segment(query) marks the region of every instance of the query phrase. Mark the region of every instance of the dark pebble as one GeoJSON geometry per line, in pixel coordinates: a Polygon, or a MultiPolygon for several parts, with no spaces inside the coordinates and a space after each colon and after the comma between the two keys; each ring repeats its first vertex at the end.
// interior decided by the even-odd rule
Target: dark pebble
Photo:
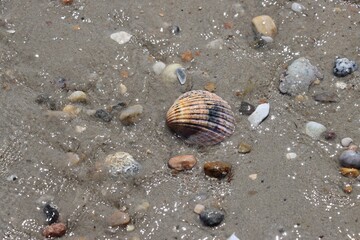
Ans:
{"type": "Polygon", "coordinates": [[[250,115],[255,111],[255,107],[249,103],[248,103],[244,101],[242,101],[240,106],[239,111],[241,114],[249,116],[250,115]]]}
{"type": "Polygon", "coordinates": [[[119,102],[118,104],[112,106],[112,110],[114,111],[117,110],[121,110],[126,107],[127,107],[127,103],[123,102],[119,102]]]}
{"type": "Polygon", "coordinates": [[[326,131],[322,134],[325,139],[326,140],[331,141],[336,139],[336,133],[334,131],[330,131],[328,130],[326,131]]]}
{"type": "Polygon", "coordinates": [[[179,34],[181,30],[179,26],[175,25],[173,25],[169,27],[169,30],[172,34],[177,35],[179,34]]]}
{"type": "Polygon", "coordinates": [[[43,209],[43,211],[46,217],[46,222],[50,225],[58,221],[59,216],[59,212],[53,207],[49,204],[46,204],[43,209]]]}
{"type": "Polygon", "coordinates": [[[329,92],[324,92],[316,94],[313,96],[315,101],[326,103],[334,102],[338,102],[339,101],[338,97],[335,93],[329,92]]]}
{"type": "Polygon", "coordinates": [[[112,119],[112,115],[103,109],[100,109],[95,112],[95,117],[96,117],[106,122],[110,122],[112,119]]]}
{"type": "Polygon", "coordinates": [[[56,79],[55,78],[54,82],[56,86],[57,87],[61,89],[66,89],[67,87],[67,83],[68,81],[64,78],[60,77],[56,79]]]}
{"type": "Polygon", "coordinates": [[[357,70],[358,67],[355,61],[352,61],[346,58],[338,58],[335,60],[335,64],[333,70],[334,75],[338,77],[344,77],[356,70],[357,70]]]}
{"type": "Polygon", "coordinates": [[[52,99],[49,95],[45,94],[40,94],[36,97],[35,101],[37,104],[42,105],[46,105],[48,109],[52,110],[56,110],[57,108],[57,106],[55,100],[52,99]]]}
{"type": "Polygon", "coordinates": [[[224,220],[224,214],[222,211],[215,209],[206,209],[202,211],[199,216],[202,223],[206,226],[212,227],[217,226],[224,220]]]}
{"type": "Polygon", "coordinates": [[[215,161],[211,162],[206,162],[204,165],[204,171],[207,176],[216,178],[221,179],[227,176],[231,171],[232,166],[228,163],[220,161],[215,161]]]}
{"type": "Polygon", "coordinates": [[[358,152],[351,150],[346,150],[340,155],[339,159],[340,165],[344,167],[351,168],[355,168],[360,169],[360,152],[358,152]]]}

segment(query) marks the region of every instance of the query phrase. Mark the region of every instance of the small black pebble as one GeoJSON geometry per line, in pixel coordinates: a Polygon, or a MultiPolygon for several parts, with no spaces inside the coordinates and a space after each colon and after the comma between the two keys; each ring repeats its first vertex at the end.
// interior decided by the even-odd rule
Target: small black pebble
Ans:
{"type": "Polygon", "coordinates": [[[331,141],[336,139],[336,133],[334,131],[330,131],[328,130],[324,132],[323,135],[325,139],[326,140],[331,141]]]}
{"type": "Polygon", "coordinates": [[[200,219],[206,227],[207,226],[211,227],[218,226],[224,219],[224,213],[219,210],[215,209],[206,209],[200,213],[200,219]]]}
{"type": "Polygon", "coordinates": [[[45,94],[40,94],[36,97],[35,102],[40,105],[44,104],[46,105],[48,109],[52,110],[56,110],[57,106],[55,100],[52,99],[49,95],[45,94]]]}
{"type": "Polygon", "coordinates": [[[244,101],[242,101],[240,106],[239,111],[241,114],[249,116],[250,115],[255,111],[255,107],[249,103],[248,103],[244,101]]]}
{"type": "Polygon", "coordinates": [[[56,222],[57,222],[57,221],[59,217],[59,212],[49,204],[45,204],[45,207],[44,205],[43,211],[46,217],[46,222],[50,225],[56,222]]]}
{"type": "Polygon", "coordinates": [[[104,109],[100,109],[96,111],[95,116],[95,117],[99,118],[104,121],[106,122],[110,122],[112,118],[111,114],[104,110],[104,109]]]}
{"type": "Polygon", "coordinates": [[[179,26],[175,25],[173,25],[169,27],[169,30],[172,34],[177,35],[179,34],[181,30],[179,26]]]}

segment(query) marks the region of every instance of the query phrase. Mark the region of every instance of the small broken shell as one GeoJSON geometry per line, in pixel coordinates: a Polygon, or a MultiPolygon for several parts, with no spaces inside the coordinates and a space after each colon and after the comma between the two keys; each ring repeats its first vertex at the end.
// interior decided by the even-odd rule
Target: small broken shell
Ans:
{"type": "Polygon", "coordinates": [[[348,177],[357,178],[360,174],[359,170],[354,168],[342,168],[341,167],[340,172],[343,176],[348,177]]]}
{"type": "Polygon", "coordinates": [[[193,90],[182,95],[177,99],[167,112],[166,122],[168,127],[184,139],[187,143],[205,146],[214,145],[221,142],[227,137],[233,134],[235,127],[235,120],[234,115],[228,103],[218,96],[216,94],[201,90],[193,90]]]}

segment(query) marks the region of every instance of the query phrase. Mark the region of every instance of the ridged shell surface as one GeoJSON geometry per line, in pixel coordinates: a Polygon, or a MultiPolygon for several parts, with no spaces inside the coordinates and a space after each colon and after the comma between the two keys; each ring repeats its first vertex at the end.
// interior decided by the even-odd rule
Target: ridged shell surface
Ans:
{"type": "Polygon", "coordinates": [[[167,112],[166,122],[169,128],[183,138],[184,138],[187,143],[206,146],[207,145],[214,145],[221,142],[227,137],[233,134],[235,127],[235,122],[234,115],[228,103],[215,94],[207,91],[199,90],[193,90],[182,95],[177,99],[167,112]]]}

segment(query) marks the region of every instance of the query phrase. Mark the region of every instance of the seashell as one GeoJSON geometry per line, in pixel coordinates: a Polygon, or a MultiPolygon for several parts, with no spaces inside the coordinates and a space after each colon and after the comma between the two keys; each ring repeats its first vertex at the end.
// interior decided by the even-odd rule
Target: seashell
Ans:
{"type": "Polygon", "coordinates": [[[228,103],[218,96],[216,94],[201,90],[193,90],[182,95],[177,99],[167,112],[166,122],[168,127],[184,139],[187,143],[205,146],[210,145],[214,145],[221,142],[227,137],[233,134],[235,127],[235,120],[234,115],[228,103]]]}

